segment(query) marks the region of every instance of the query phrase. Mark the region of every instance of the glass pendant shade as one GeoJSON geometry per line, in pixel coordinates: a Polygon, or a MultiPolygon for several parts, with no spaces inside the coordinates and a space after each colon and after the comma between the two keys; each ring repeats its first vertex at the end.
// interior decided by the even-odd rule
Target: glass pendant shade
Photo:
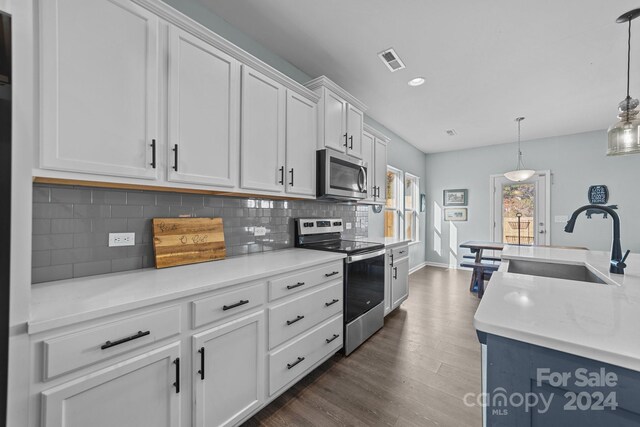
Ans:
{"type": "Polygon", "coordinates": [[[531,178],[535,174],[535,170],[523,169],[519,169],[517,170],[511,171],[504,174],[505,177],[511,181],[516,182],[520,182],[525,181],[531,178]]]}
{"type": "Polygon", "coordinates": [[[629,97],[621,102],[619,106],[619,113],[618,117],[619,121],[610,126],[608,130],[608,145],[607,156],[631,154],[636,153],[640,153],[640,118],[638,118],[638,110],[635,110],[639,103],[637,99],[632,99],[629,97]]]}

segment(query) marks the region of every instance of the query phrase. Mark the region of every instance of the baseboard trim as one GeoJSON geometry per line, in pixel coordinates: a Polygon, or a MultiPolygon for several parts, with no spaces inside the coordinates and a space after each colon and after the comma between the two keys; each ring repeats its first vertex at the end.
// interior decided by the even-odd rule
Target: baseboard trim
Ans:
{"type": "Polygon", "coordinates": [[[427,266],[440,268],[451,269],[455,269],[459,268],[455,266],[451,266],[447,264],[443,263],[430,262],[426,261],[427,262],[423,262],[409,270],[409,274],[412,274],[423,268],[427,266]]]}
{"type": "Polygon", "coordinates": [[[423,262],[414,267],[409,270],[409,275],[410,275],[421,269],[427,265],[427,263],[425,262],[423,262]]]}

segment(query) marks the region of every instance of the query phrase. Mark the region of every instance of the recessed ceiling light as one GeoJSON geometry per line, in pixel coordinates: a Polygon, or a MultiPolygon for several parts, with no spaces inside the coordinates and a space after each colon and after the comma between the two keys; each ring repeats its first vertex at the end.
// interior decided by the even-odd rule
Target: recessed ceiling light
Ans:
{"type": "Polygon", "coordinates": [[[421,77],[416,77],[408,82],[409,85],[412,86],[419,86],[425,83],[425,79],[421,77]]]}

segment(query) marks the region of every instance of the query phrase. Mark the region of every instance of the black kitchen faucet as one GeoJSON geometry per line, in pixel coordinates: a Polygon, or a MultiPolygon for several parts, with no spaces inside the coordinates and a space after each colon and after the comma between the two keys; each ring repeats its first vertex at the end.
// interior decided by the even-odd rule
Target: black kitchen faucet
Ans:
{"type": "Polygon", "coordinates": [[[564,231],[572,234],[578,215],[585,211],[590,211],[591,215],[595,211],[599,211],[604,213],[610,215],[613,221],[613,241],[611,255],[611,262],[609,272],[616,274],[624,274],[624,270],[626,266],[625,262],[630,252],[628,249],[623,258],[620,240],[620,220],[618,215],[612,207],[597,205],[585,205],[576,210],[568,221],[564,231]]]}

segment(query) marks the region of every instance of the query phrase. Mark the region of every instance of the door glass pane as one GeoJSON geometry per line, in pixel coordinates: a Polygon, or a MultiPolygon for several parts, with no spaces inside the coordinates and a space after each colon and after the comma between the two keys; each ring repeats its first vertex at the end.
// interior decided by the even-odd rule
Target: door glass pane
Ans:
{"type": "Polygon", "coordinates": [[[511,244],[534,245],[535,215],[535,183],[515,183],[503,185],[502,194],[503,218],[503,242],[511,244]]]}

